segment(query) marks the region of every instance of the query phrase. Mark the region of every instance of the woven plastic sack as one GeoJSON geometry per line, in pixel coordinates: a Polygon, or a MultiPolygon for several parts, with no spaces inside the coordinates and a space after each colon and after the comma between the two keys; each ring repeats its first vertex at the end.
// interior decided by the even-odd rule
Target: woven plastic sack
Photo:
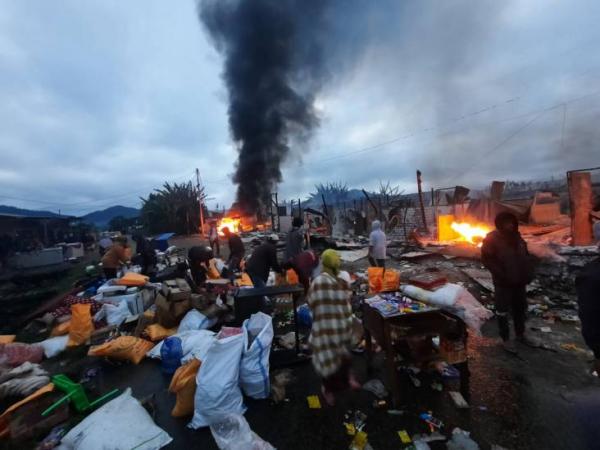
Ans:
{"type": "Polygon", "coordinates": [[[201,361],[197,359],[192,359],[188,363],[181,366],[175,371],[169,387],[169,391],[176,394],[176,402],[171,414],[174,417],[180,417],[191,416],[194,412],[194,398],[196,390],[196,376],[201,365],[201,361]]]}
{"type": "Polygon", "coordinates": [[[257,399],[264,399],[269,397],[270,393],[269,364],[269,358],[271,346],[274,335],[272,320],[271,316],[258,311],[243,323],[244,339],[244,349],[240,369],[240,384],[245,394],[250,397],[257,399]]]}
{"type": "Polygon", "coordinates": [[[75,346],[85,344],[89,339],[94,330],[91,313],[91,304],[82,304],[80,303],[71,305],[71,317],[69,331],[69,337],[68,346],[75,346]]]}
{"type": "Polygon", "coordinates": [[[137,364],[146,356],[146,354],[154,345],[153,343],[133,336],[122,336],[113,340],[97,346],[93,346],[88,350],[88,355],[93,356],[104,356],[119,360],[127,360],[137,364]]]}

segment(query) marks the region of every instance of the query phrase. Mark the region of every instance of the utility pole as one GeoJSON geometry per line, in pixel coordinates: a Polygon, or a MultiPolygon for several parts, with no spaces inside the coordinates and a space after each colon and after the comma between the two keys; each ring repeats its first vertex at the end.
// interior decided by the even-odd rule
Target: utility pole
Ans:
{"type": "Polygon", "coordinates": [[[204,225],[203,202],[200,180],[200,173],[198,168],[196,168],[196,176],[197,186],[198,198],[200,210],[200,233],[203,238],[205,235],[204,231],[205,229],[204,225]]]}
{"type": "Polygon", "coordinates": [[[416,176],[417,174],[418,193],[423,224],[424,228],[427,233],[429,232],[427,224],[424,203],[423,199],[422,186],[421,171],[417,169],[416,176]]]}

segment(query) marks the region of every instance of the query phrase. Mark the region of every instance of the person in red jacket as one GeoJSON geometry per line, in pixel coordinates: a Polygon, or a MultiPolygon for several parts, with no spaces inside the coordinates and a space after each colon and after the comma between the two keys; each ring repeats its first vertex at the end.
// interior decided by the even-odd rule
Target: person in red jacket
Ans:
{"type": "Polygon", "coordinates": [[[498,318],[499,332],[504,348],[508,351],[513,353],[517,351],[514,342],[510,340],[509,314],[512,315],[517,340],[529,346],[538,346],[538,344],[525,335],[525,327],[527,308],[526,285],[533,279],[533,268],[532,259],[528,251],[526,242],[522,238],[518,230],[518,221],[515,215],[508,212],[503,212],[498,214],[495,220],[496,229],[488,234],[483,242],[481,252],[483,265],[490,270],[493,279],[496,314],[498,318]]]}

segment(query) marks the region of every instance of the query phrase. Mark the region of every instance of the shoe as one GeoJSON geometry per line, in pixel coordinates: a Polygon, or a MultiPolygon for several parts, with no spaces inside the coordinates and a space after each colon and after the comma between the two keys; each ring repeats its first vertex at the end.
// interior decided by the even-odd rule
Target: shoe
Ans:
{"type": "Polygon", "coordinates": [[[506,340],[508,341],[503,341],[502,345],[504,350],[509,353],[514,354],[518,354],[518,350],[514,341],[510,340],[506,340]]]}
{"type": "Polygon", "coordinates": [[[335,397],[333,393],[326,390],[324,386],[321,387],[321,392],[324,399],[328,406],[335,406],[335,397]]]}
{"type": "Polygon", "coordinates": [[[535,339],[532,338],[526,335],[522,335],[517,337],[518,342],[522,344],[533,348],[537,348],[541,347],[541,343],[535,339]]]}

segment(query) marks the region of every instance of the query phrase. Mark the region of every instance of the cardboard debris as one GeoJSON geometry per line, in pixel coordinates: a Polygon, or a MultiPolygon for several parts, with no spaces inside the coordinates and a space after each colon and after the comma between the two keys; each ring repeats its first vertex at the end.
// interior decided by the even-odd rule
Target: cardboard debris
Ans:
{"type": "Polygon", "coordinates": [[[468,276],[474,281],[490,292],[494,292],[494,287],[491,274],[488,270],[474,269],[465,268],[461,271],[468,276]]]}

